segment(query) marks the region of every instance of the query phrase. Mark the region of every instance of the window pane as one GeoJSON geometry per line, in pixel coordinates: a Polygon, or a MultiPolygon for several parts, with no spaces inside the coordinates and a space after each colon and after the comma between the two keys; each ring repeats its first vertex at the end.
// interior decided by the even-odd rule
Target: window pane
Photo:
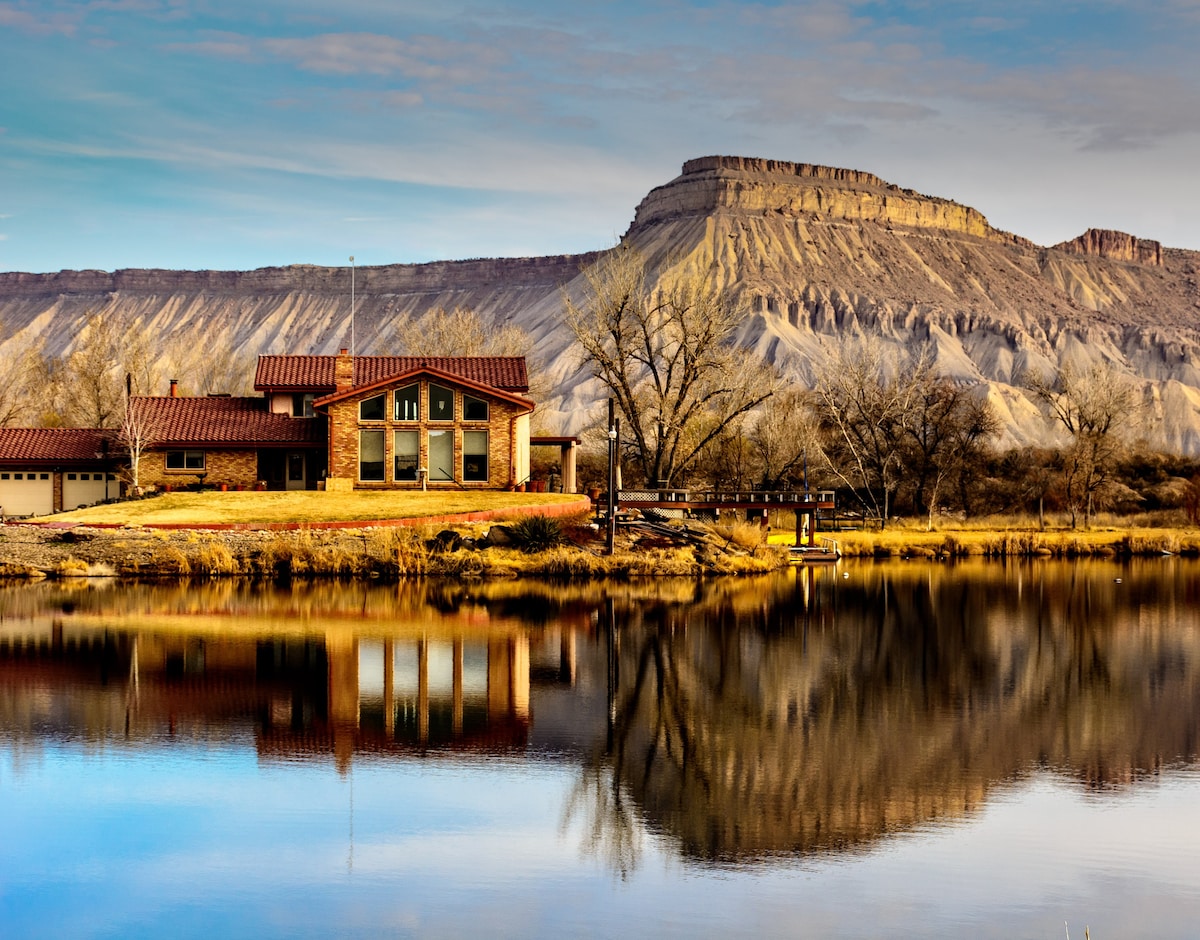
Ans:
{"type": "Polygon", "coordinates": [[[385,417],[385,395],[381,395],[360,401],[360,420],[367,421],[382,421],[385,417]]]}
{"type": "Polygon", "coordinates": [[[194,470],[203,470],[205,466],[204,451],[184,451],[184,457],[185,469],[194,470]]]}
{"type": "Polygon", "coordinates": [[[461,478],[465,481],[486,482],[488,478],[488,431],[463,431],[463,474],[461,478]]]}
{"type": "Polygon", "coordinates": [[[430,385],[429,390],[430,401],[429,406],[429,420],[449,421],[454,419],[454,395],[452,390],[435,385],[430,385]]]}
{"type": "Polygon", "coordinates": [[[416,481],[419,458],[419,435],[417,431],[394,431],[394,481],[416,481]]]}
{"type": "Polygon", "coordinates": [[[180,470],[185,469],[184,458],[184,451],[168,451],[166,455],[165,462],[166,469],[175,470],[180,470]]]}
{"type": "Polygon", "coordinates": [[[453,479],[452,469],[453,459],[453,436],[451,431],[430,431],[428,436],[429,456],[429,479],[437,481],[448,481],[453,479]]]}
{"type": "Polygon", "coordinates": [[[477,398],[464,394],[463,399],[463,419],[467,421],[487,421],[489,416],[488,407],[488,402],[477,398]]]}
{"type": "Polygon", "coordinates": [[[365,481],[384,481],[384,432],[380,430],[362,430],[360,434],[360,460],[359,479],[365,481]]]}
{"type": "Polygon", "coordinates": [[[395,421],[419,421],[419,387],[415,384],[395,391],[395,421]]]}

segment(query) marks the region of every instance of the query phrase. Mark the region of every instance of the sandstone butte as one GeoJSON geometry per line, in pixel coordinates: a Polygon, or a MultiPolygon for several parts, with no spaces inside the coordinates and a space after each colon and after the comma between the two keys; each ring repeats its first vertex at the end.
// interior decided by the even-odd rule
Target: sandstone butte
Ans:
{"type": "MultiPolygon", "coordinates": [[[[639,206],[625,238],[644,253],[657,277],[698,271],[745,298],[748,314],[737,340],[775,362],[798,383],[806,383],[839,335],[859,327],[895,345],[933,344],[942,373],[989,396],[1004,423],[1004,445],[1049,442],[1053,432],[1018,385],[1027,370],[1106,362],[1134,380],[1146,403],[1145,437],[1153,447],[1200,455],[1200,254],[1119,232],[1091,230],[1071,241],[1047,248],[994,228],[974,208],[898,187],[866,172],[753,158],[711,156],[688,161],[678,177],[649,192],[639,206]]],[[[49,354],[66,352],[91,311],[138,318],[159,335],[203,326],[207,348],[256,352],[333,353],[349,335],[350,299],[345,269],[298,265],[241,272],[138,270],[0,274],[0,320],[9,344],[41,336],[49,354]]],[[[579,291],[581,270],[596,254],[534,258],[486,259],[357,268],[356,337],[360,353],[385,352],[396,319],[438,308],[470,307],[499,324],[515,324],[532,336],[531,360],[542,375],[541,431],[577,433],[595,417],[603,391],[578,368],[562,318],[562,290],[579,291]]]]}

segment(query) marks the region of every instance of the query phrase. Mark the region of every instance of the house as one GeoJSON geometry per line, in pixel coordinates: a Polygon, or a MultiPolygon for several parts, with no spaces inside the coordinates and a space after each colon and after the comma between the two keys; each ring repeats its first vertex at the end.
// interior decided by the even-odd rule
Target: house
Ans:
{"type": "Polygon", "coordinates": [[[524,357],[444,357],[352,356],[344,349],[336,356],[259,356],[254,388],[267,398],[272,413],[324,416],[327,438],[326,489],[457,488],[500,488],[525,481],[529,475],[529,420],[535,404],[523,396],[529,389],[524,357]]]}
{"type": "Polygon", "coordinates": [[[0,516],[42,515],[92,504],[120,494],[116,473],[122,455],[111,431],[73,428],[0,428],[0,516]]]}
{"type": "Polygon", "coordinates": [[[135,396],[130,399],[127,428],[137,429],[146,444],[138,466],[139,486],[165,489],[197,484],[251,489],[263,481],[272,489],[314,489],[323,474],[326,443],[323,422],[293,419],[290,415],[270,412],[268,399],[260,397],[237,397],[225,395],[179,396],[173,380],[169,396],[135,396]]]}
{"type": "MultiPolygon", "coordinates": [[[[45,514],[118,496],[117,470],[129,464],[130,440],[138,445],[137,483],[144,488],[168,489],[192,485],[279,489],[500,489],[528,480],[530,469],[530,417],[535,404],[526,397],[528,381],[524,357],[442,357],[352,356],[344,349],[337,355],[260,355],[253,386],[260,396],[182,396],[174,379],[166,396],[131,396],[123,430],[59,429],[0,429],[0,506],[9,515],[45,514]]],[[[575,439],[546,439],[570,454],[572,487],[575,439]]]]}

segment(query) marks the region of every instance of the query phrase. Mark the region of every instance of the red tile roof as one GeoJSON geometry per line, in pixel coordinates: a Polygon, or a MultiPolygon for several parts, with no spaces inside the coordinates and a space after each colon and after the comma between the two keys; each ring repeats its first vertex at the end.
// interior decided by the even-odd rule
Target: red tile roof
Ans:
{"type": "Polygon", "coordinates": [[[117,457],[121,447],[115,444],[113,431],[73,428],[0,428],[0,463],[8,466],[37,464],[41,465],[96,464],[102,461],[96,454],[105,454],[105,443],[107,439],[107,452],[117,457]]]}
{"type": "MultiPolygon", "coordinates": [[[[482,357],[354,356],[354,386],[367,385],[424,366],[461,377],[473,382],[513,393],[528,392],[528,381],[525,358],[520,356],[510,357],[488,356],[482,357]]],[[[258,359],[254,388],[258,390],[332,392],[335,388],[335,364],[338,357],[329,355],[261,355],[258,359]]]]}
{"type": "Polygon", "coordinates": [[[264,398],[218,396],[198,397],[150,397],[134,396],[129,404],[135,415],[145,417],[152,429],[150,437],[156,446],[225,444],[231,446],[283,444],[323,444],[326,440],[323,421],[311,418],[297,418],[269,412],[264,398]]]}
{"type": "Polygon", "coordinates": [[[534,402],[506,390],[473,381],[459,374],[448,373],[424,364],[418,367],[402,373],[388,376],[366,384],[353,386],[315,399],[312,405],[319,408],[348,397],[360,395],[406,381],[410,381],[418,376],[426,376],[444,381],[448,384],[456,384],[477,394],[500,400],[504,400],[530,411],[536,407],[534,402]]]}

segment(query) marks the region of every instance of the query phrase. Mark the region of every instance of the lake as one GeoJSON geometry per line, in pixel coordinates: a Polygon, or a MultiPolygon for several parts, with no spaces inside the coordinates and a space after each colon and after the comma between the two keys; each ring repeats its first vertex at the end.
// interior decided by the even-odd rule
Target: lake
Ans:
{"type": "Polygon", "coordinates": [[[323,583],[262,587],[233,581],[186,585],[38,584],[0,587],[0,937],[590,936],[1011,937],[1195,937],[1200,915],[1200,563],[1167,557],[1127,562],[844,562],[757,578],[572,584],[415,581],[393,586],[323,583]]]}

